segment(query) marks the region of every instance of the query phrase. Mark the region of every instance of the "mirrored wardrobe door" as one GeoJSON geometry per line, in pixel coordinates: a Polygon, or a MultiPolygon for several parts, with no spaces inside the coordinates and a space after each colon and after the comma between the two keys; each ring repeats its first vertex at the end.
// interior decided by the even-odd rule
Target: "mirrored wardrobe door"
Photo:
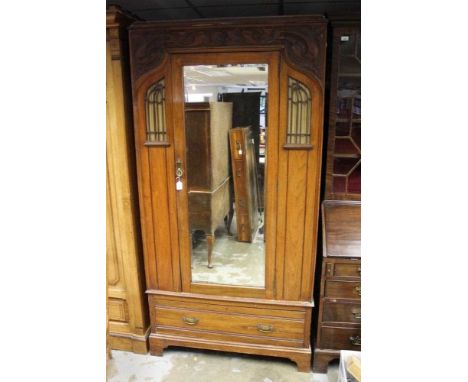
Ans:
{"type": "MultiPolygon", "coordinates": [[[[267,182],[267,170],[270,136],[269,122],[277,123],[275,113],[267,115],[270,93],[269,89],[271,77],[271,55],[251,54],[251,62],[248,55],[225,54],[221,55],[194,55],[175,57],[173,66],[177,114],[182,116],[176,125],[176,170],[175,177],[179,209],[179,232],[183,241],[181,245],[185,265],[184,286],[190,281],[190,290],[208,287],[242,287],[261,290],[265,293],[266,279],[271,284],[268,268],[266,221],[268,213],[267,182]]],[[[273,71],[278,71],[276,60],[273,71]]]]}

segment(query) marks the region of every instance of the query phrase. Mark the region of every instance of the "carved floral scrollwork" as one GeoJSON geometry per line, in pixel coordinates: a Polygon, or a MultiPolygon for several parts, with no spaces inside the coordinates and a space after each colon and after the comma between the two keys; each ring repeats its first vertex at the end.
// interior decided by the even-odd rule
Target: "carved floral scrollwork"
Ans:
{"type": "Polygon", "coordinates": [[[323,66],[320,59],[319,47],[321,46],[321,42],[324,38],[324,33],[318,33],[304,28],[293,31],[284,32],[283,39],[285,50],[287,60],[292,64],[300,69],[313,73],[316,77],[321,78],[323,71],[323,66]]]}
{"type": "Polygon", "coordinates": [[[133,56],[133,72],[135,80],[148,71],[154,69],[162,63],[168,49],[189,48],[253,47],[262,47],[275,46],[284,48],[286,60],[297,69],[311,74],[322,82],[324,73],[324,60],[319,51],[325,47],[325,24],[319,24],[315,26],[297,26],[291,25],[267,26],[263,25],[242,27],[236,26],[225,26],[221,28],[180,28],[164,29],[158,28],[136,29],[131,32],[133,56]]]}
{"type": "Polygon", "coordinates": [[[134,35],[132,42],[132,53],[134,59],[132,63],[133,67],[133,71],[136,79],[146,72],[160,65],[165,55],[164,42],[164,35],[158,34],[152,35],[145,33],[139,33],[134,35]]]}

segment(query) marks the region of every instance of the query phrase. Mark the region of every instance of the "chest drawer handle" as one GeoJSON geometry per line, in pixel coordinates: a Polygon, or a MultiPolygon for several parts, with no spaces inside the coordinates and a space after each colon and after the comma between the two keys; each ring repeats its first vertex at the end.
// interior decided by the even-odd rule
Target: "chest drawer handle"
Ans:
{"type": "Polygon", "coordinates": [[[257,330],[264,333],[268,333],[273,331],[273,325],[269,325],[259,324],[257,326],[257,330]]]}
{"type": "Polygon", "coordinates": [[[357,270],[358,273],[361,274],[361,267],[359,266],[357,270]]]}
{"type": "Polygon", "coordinates": [[[361,339],[359,335],[355,336],[350,336],[349,339],[352,345],[359,346],[361,346],[361,339]]]}
{"type": "Polygon", "coordinates": [[[198,322],[200,320],[194,317],[184,317],[186,316],[182,317],[182,321],[187,324],[190,325],[196,325],[198,322]]]}
{"type": "Polygon", "coordinates": [[[361,312],[359,311],[353,311],[352,313],[354,317],[354,319],[361,319],[361,312]]]}
{"type": "Polygon", "coordinates": [[[357,286],[356,285],[355,290],[360,297],[361,295],[361,286],[359,286],[361,285],[357,286]]]}

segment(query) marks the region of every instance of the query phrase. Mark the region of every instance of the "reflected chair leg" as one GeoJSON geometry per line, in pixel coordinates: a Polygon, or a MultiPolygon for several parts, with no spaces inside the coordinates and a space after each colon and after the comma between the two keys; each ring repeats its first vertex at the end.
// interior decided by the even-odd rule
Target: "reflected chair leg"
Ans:
{"type": "Polygon", "coordinates": [[[212,261],[212,254],[215,238],[213,233],[209,234],[206,234],[207,243],[208,247],[208,268],[213,268],[212,261]]]}
{"type": "Polygon", "coordinates": [[[235,210],[231,209],[228,214],[225,218],[225,224],[228,235],[232,235],[231,230],[231,224],[233,219],[234,211],[235,210]]]}

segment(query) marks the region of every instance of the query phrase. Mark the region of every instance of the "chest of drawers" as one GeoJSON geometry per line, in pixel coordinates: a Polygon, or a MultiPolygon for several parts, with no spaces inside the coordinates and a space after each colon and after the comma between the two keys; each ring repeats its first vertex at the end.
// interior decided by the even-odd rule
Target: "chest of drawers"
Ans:
{"type": "Polygon", "coordinates": [[[326,372],[330,361],[339,357],[341,350],[351,350],[360,351],[361,343],[361,271],[360,248],[360,203],[352,202],[326,202],[322,206],[323,230],[324,247],[320,287],[320,301],[314,357],[313,371],[320,373],[326,372]]]}

